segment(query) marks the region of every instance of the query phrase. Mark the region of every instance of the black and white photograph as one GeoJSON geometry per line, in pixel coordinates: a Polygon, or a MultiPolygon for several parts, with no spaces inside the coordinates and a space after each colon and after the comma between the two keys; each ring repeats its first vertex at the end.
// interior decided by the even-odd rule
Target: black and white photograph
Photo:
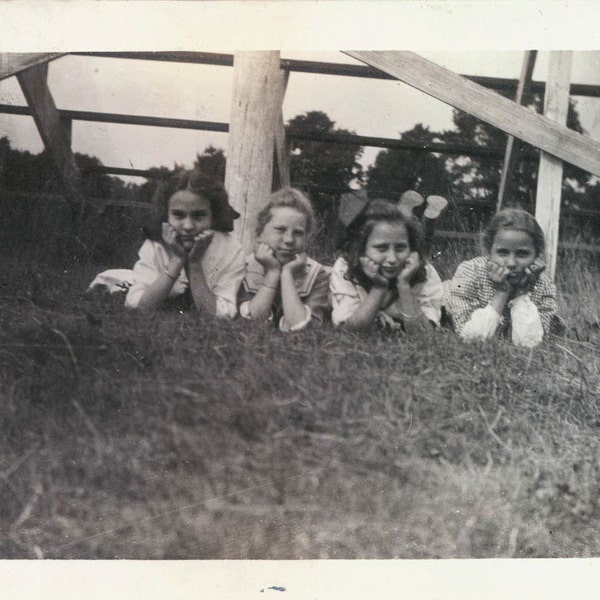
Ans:
{"type": "Polygon", "coordinates": [[[573,2],[570,11],[554,2],[498,3],[488,15],[482,2],[324,1],[4,3],[0,47],[0,568],[6,572],[5,597],[17,597],[22,581],[32,587],[29,597],[44,597],[41,585],[57,597],[281,598],[285,600],[410,596],[416,598],[563,598],[579,580],[583,598],[592,597],[600,540],[600,40],[589,23],[599,11],[592,2],[573,2]]]}

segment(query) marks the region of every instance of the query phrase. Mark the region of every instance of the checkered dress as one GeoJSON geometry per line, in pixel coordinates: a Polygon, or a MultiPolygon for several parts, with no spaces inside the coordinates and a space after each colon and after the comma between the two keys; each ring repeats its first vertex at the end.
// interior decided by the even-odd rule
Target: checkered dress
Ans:
{"type": "MultiPolygon", "coordinates": [[[[481,256],[461,263],[457,268],[454,277],[449,281],[444,282],[444,297],[443,302],[446,312],[451,319],[453,328],[456,332],[461,333],[465,325],[471,318],[474,311],[487,306],[496,293],[494,286],[487,273],[487,257],[481,256]]],[[[556,287],[543,272],[536,280],[529,294],[531,300],[537,307],[545,336],[560,326],[560,319],[557,314],[556,293],[556,287]]],[[[508,301],[501,316],[497,332],[507,336],[510,332],[511,320],[508,301]]]]}

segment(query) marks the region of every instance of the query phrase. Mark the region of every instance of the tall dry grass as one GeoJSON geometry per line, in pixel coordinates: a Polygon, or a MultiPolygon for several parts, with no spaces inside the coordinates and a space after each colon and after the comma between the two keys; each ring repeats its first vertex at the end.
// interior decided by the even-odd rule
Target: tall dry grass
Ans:
{"type": "MultiPolygon", "coordinates": [[[[350,334],[328,326],[288,337],[267,326],[243,322],[223,323],[194,312],[133,313],[125,310],[120,299],[85,295],[83,291],[99,267],[91,261],[57,260],[39,246],[37,256],[8,251],[0,269],[0,419],[3,431],[0,441],[0,556],[7,558],[415,558],[589,556],[599,554],[600,401],[598,314],[600,283],[597,263],[587,255],[562,254],[559,266],[560,305],[568,326],[566,337],[550,339],[533,351],[516,349],[503,341],[466,345],[446,329],[415,339],[377,332],[350,334]]],[[[445,277],[477,249],[454,243],[434,247],[434,264],[445,277]]]]}

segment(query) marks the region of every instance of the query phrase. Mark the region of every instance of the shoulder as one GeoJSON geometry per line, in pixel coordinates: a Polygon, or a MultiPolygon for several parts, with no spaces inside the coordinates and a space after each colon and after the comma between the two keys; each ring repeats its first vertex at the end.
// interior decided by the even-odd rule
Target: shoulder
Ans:
{"type": "Polygon", "coordinates": [[[426,278],[425,283],[431,282],[432,283],[437,283],[442,281],[437,271],[434,266],[429,263],[425,263],[425,270],[426,278]]]}
{"type": "Polygon", "coordinates": [[[168,256],[168,252],[165,246],[161,242],[148,239],[146,239],[143,243],[139,250],[138,254],[141,259],[151,259],[157,256],[168,256]]]}
{"type": "Polygon", "coordinates": [[[480,256],[475,258],[461,262],[456,269],[455,276],[465,275],[476,276],[487,275],[487,265],[488,259],[484,256],[480,256]]]}
{"type": "Polygon", "coordinates": [[[339,256],[335,262],[332,268],[332,272],[338,275],[344,276],[348,271],[349,267],[347,262],[345,258],[339,256]]]}
{"type": "Polygon", "coordinates": [[[209,246],[209,249],[216,254],[235,254],[242,251],[242,247],[236,235],[226,232],[215,231],[211,242],[209,246]]]}

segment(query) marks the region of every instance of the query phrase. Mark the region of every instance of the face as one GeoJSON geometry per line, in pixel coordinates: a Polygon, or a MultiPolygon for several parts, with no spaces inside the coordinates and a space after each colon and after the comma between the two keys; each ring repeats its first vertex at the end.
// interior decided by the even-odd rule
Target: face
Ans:
{"type": "Polygon", "coordinates": [[[268,245],[273,251],[276,258],[281,264],[285,264],[289,262],[298,254],[305,251],[307,242],[306,219],[304,214],[290,207],[276,207],[271,210],[271,218],[266,224],[263,230],[258,237],[257,240],[268,245]]]}
{"type": "Polygon", "coordinates": [[[490,252],[490,260],[508,269],[510,272],[508,279],[510,283],[518,283],[524,273],[524,269],[533,263],[537,255],[533,240],[530,234],[526,232],[506,229],[500,229],[496,234],[490,252]]]}
{"type": "Polygon", "coordinates": [[[411,251],[409,244],[408,234],[405,224],[398,222],[386,222],[382,221],[375,224],[367,241],[365,249],[365,256],[371,260],[379,266],[379,273],[387,279],[391,280],[397,277],[406,263],[411,251]]]}
{"type": "Polygon", "coordinates": [[[180,190],[169,199],[168,222],[177,233],[178,242],[186,249],[191,249],[194,244],[194,237],[200,233],[211,228],[212,222],[212,216],[209,201],[201,196],[188,190],[180,190]]]}

